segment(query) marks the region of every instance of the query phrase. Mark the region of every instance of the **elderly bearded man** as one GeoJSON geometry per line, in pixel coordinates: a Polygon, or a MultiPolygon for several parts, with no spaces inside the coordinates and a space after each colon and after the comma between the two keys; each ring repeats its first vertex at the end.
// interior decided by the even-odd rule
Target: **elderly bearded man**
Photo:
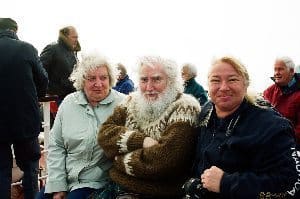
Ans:
{"type": "Polygon", "coordinates": [[[179,71],[176,64],[173,61],[159,57],[153,56],[151,57],[143,57],[138,65],[139,84],[138,91],[131,94],[128,97],[122,104],[115,109],[113,114],[103,125],[99,133],[98,141],[108,157],[113,159],[113,166],[110,170],[110,177],[124,193],[122,194],[130,198],[180,198],[181,187],[188,174],[193,154],[195,132],[195,128],[197,121],[197,116],[201,110],[198,102],[194,97],[184,94],[179,71]]]}

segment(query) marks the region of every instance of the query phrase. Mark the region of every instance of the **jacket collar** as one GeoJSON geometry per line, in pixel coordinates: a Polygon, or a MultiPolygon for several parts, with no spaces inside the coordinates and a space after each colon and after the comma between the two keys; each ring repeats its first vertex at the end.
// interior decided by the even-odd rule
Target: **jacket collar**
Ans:
{"type": "MultiPolygon", "coordinates": [[[[211,118],[217,117],[215,111],[215,106],[212,101],[208,102],[207,102],[203,107],[199,116],[200,126],[204,126],[207,127],[210,122],[211,118]]],[[[233,119],[234,118],[239,118],[239,116],[248,105],[250,103],[245,99],[244,99],[237,110],[231,114],[227,116],[222,120],[227,121],[229,121],[233,119]]]]}
{"type": "MultiPolygon", "coordinates": [[[[290,82],[289,82],[287,86],[279,86],[279,87],[283,94],[289,94],[294,92],[298,90],[300,90],[300,73],[295,73],[293,77],[290,82]]],[[[274,77],[272,77],[271,78],[274,82],[274,77]]]]}
{"type": "Polygon", "coordinates": [[[0,34],[0,38],[3,37],[8,37],[14,39],[19,40],[17,35],[14,31],[8,30],[3,30],[5,31],[1,31],[0,34]]]}

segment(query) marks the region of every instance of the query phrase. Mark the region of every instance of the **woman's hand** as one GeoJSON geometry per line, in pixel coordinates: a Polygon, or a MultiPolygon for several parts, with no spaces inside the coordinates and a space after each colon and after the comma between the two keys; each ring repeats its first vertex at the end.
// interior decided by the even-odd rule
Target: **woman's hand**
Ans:
{"type": "Polygon", "coordinates": [[[203,187],[212,192],[220,193],[220,183],[223,176],[224,172],[223,170],[215,166],[213,166],[210,168],[205,170],[201,176],[201,181],[203,185],[203,187]]]}
{"type": "Polygon", "coordinates": [[[53,199],[65,199],[66,197],[66,192],[57,192],[53,194],[53,199]]]}

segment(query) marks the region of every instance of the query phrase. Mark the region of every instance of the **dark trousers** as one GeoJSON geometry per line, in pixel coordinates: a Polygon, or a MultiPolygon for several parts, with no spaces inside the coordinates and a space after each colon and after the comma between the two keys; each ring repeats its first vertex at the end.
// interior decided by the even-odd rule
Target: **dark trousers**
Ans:
{"type": "MultiPolygon", "coordinates": [[[[72,191],[67,194],[67,199],[87,199],[90,195],[91,194],[96,190],[92,188],[81,188],[72,191]]],[[[36,198],[37,199],[51,199],[53,198],[53,194],[44,194],[45,188],[44,186],[38,194],[36,198]]]]}
{"type": "Polygon", "coordinates": [[[33,199],[38,191],[38,172],[40,153],[40,148],[38,138],[14,141],[7,143],[0,143],[0,198],[7,199],[11,199],[11,185],[12,177],[13,157],[11,147],[13,145],[16,162],[18,166],[24,173],[22,180],[22,184],[24,192],[24,199],[33,199]]]}

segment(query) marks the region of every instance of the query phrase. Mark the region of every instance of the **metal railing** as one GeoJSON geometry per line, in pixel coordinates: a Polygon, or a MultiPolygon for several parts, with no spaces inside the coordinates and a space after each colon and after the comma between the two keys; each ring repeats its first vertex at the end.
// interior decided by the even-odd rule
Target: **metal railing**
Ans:
{"type": "MultiPolygon", "coordinates": [[[[49,135],[51,126],[50,115],[50,103],[56,100],[57,99],[57,95],[51,96],[46,95],[45,97],[39,98],[39,102],[41,103],[43,112],[43,119],[42,124],[43,132],[40,133],[43,135],[42,138],[40,136],[39,139],[43,139],[43,145],[41,145],[41,153],[42,157],[46,162],[48,152],[49,135]]],[[[41,166],[39,169],[39,175],[38,179],[41,185],[47,177],[47,166],[45,161],[45,163],[42,168],[41,166]]],[[[22,180],[17,181],[19,182],[15,182],[10,185],[14,186],[20,185],[22,184],[22,180]]]]}

